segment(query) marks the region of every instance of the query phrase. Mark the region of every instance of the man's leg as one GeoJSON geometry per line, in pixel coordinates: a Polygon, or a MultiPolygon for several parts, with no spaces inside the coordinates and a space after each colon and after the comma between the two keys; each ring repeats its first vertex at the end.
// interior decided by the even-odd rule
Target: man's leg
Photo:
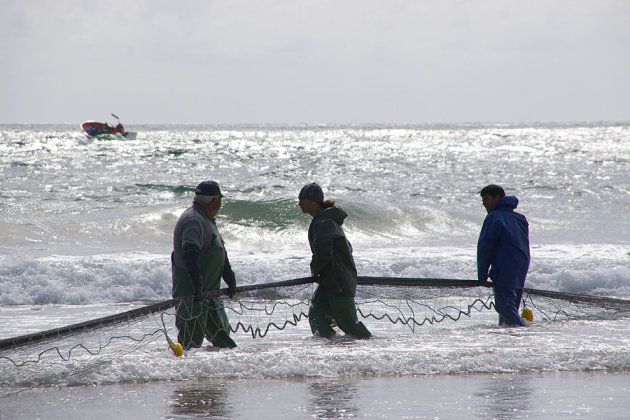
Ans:
{"type": "Polygon", "coordinates": [[[511,326],[525,326],[518,312],[518,308],[520,307],[520,301],[522,294],[522,290],[517,290],[513,288],[497,286],[494,287],[495,301],[495,308],[499,316],[499,321],[500,325],[511,326]]]}
{"type": "Polygon", "coordinates": [[[209,304],[207,312],[207,318],[205,326],[205,336],[215,347],[230,348],[238,347],[229,335],[230,333],[230,328],[229,323],[222,301],[216,298],[210,298],[206,301],[209,304]]]}
{"type": "Polygon", "coordinates": [[[358,320],[356,307],[353,297],[340,296],[330,297],[330,302],[331,314],[335,319],[339,328],[347,334],[351,335],[357,338],[364,339],[370,338],[371,334],[364,324],[358,320]]]}
{"type": "Polygon", "coordinates": [[[183,297],[177,308],[176,322],[176,326],[178,330],[178,340],[186,350],[192,347],[201,347],[204,335],[204,325],[206,320],[205,311],[202,312],[201,303],[193,301],[193,297],[183,297]]]}
{"type": "Polygon", "coordinates": [[[327,299],[321,297],[316,293],[311,302],[308,317],[311,330],[314,335],[326,338],[331,338],[335,333],[335,332],[331,325],[334,321],[328,313],[329,309],[327,299]]]}

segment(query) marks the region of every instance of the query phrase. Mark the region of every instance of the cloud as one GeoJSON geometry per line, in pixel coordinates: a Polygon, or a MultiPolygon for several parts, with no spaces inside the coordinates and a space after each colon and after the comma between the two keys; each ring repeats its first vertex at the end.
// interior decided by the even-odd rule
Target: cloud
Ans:
{"type": "Polygon", "coordinates": [[[207,1],[113,1],[85,2],[76,0],[28,1],[5,0],[0,6],[0,78],[5,95],[0,100],[0,117],[5,121],[68,122],[118,111],[139,122],[416,122],[623,119],[630,110],[629,53],[630,31],[626,22],[630,5],[623,1],[536,1],[517,3],[497,0],[421,2],[403,1],[207,1]]]}

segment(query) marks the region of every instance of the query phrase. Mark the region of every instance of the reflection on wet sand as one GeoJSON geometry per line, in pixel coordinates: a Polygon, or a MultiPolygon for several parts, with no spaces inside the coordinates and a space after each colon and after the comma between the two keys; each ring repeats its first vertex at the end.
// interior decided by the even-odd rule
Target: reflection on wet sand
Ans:
{"type": "Polygon", "coordinates": [[[176,389],[173,393],[170,402],[171,412],[175,415],[184,415],[201,416],[204,418],[223,418],[228,417],[231,413],[231,409],[228,400],[228,386],[224,383],[200,383],[199,385],[176,389]]]}
{"type": "Polygon", "coordinates": [[[500,419],[510,419],[525,415],[530,411],[532,404],[532,397],[535,393],[531,383],[532,378],[527,375],[517,375],[507,374],[505,375],[494,375],[486,380],[480,390],[472,395],[484,400],[477,409],[479,416],[500,419]]]}
{"type": "Polygon", "coordinates": [[[360,410],[354,401],[358,391],[355,381],[349,380],[332,380],[321,380],[310,384],[308,388],[312,396],[307,407],[307,411],[316,418],[328,419],[354,417],[359,414],[360,410]]]}

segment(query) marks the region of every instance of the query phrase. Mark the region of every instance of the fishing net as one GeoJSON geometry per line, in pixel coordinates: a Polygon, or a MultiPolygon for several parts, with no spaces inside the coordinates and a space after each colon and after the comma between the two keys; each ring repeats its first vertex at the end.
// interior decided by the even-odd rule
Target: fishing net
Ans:
{"type": "MultiPolygon", "coordinates": [[[[118,359],[128,357],[154,357],[158,354],[176,359],[167,349],[177,342],[176,320],[181,299],[174,299],[126,312],[57,329],[0,341],[0,385],[19,384],[23,386],[54,383],[61,378],[73,378],[79,383],[84,383],[104,365],[114,364],[118,359]]],[[[496,325],[492,289],[480,286],[477,282],[461,280],[369,278],[361,276],[357,289],[356,304],[358,316],[369,329],[375,328],[382,334],[402,328],[412,333],[432,325],[465,321],[473,324],[496,325]]],[[[229,321],[230,336],[240,345],[247,345],[248,340],[258,340],[294,327],[307,320],[310,302],[316,286],[310,279],[298,279],[283,282],[241,287],[236,297],[221,299],[229,321]]],[[[533,310],[535,322],[556,322],[562,320],[591,319],[613,319],[630,315],[630,301],[600,297],[575,295],[526,289],[523,298],[523,305],[533,310]]],[[[130,380],[136,380],[134,373],[130,373],[130,380]]],[[[205,304],[210,305],[216,300],[210,299],[205,304]]],[[[186,320],[195,323],[194,316],[186,320]]]]}
{"type": "Polygon", "coordinates": [[[536,319],[550,322],[557,321],[586,319],[584,320],[609,320],[630,317],[630,300],[612,298],[603,296],[599,296],[583,295],[525,288],[523,293],[522,306],[532,309],[536,319]]]}

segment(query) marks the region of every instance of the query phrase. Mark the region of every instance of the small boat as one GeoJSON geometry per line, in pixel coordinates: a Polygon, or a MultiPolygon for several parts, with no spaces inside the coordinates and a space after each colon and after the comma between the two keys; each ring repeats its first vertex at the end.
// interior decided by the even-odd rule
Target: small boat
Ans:
{"type": "Polygon", "coordinates": [[[114,135],[119,134],[124,137],[128,139],[135,139],[137,132],[129,132],[125,131],[124,127],[120,121],[119,117],[112,113],[111,115],[115,118],[118,122],[116,126],[111,125],[107,122],[89,121],[83,122],[81,126],[83,130],[87,135],[91,137],[95,137],[103,135],[114,135]]]}

